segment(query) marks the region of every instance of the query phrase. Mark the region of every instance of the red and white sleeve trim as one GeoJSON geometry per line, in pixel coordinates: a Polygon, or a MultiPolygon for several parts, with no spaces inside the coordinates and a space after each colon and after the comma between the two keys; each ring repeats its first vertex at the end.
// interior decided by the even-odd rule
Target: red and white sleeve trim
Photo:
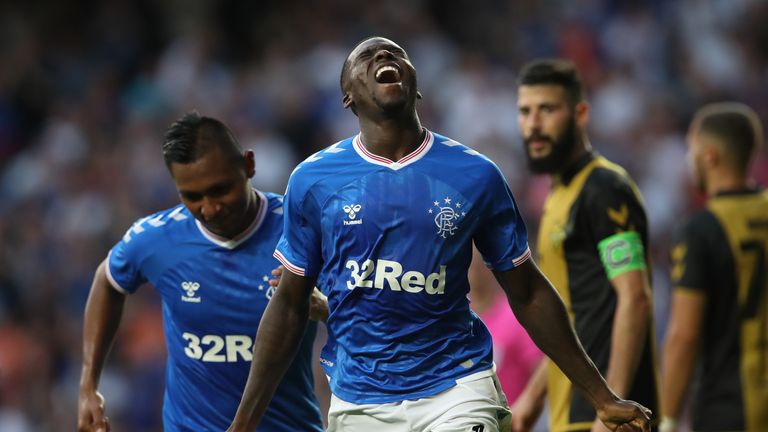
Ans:
{"type": "Polygon", "coordinates": [[[525,251],[519,256],[518,257],[513,259],[513,263],[514,267],[517,267],[531,258],[531,252],[529,247],[527,247],[525,251]]]}
{"type": "Polygon", "coordinates": [[[279,250],[275,250],[273,256],[281,262],[286,269],[295,274],[301,276],[305,276],[305,269],[297,266],[288,261],[279,250]]]}

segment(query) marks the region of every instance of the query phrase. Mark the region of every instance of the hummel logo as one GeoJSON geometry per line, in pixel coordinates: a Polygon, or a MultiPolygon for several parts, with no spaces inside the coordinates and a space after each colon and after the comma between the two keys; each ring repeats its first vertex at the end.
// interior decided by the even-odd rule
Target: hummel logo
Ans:
{"type": "Polygon", "coordinates": [[[361,209],[361,205],[357,204],[353,204],[355,205],[345,205],[343,208],[344,212],[348,215],[350,219],[355,219],[357,214],[361,209]]]}
{"type": "Polygon", "coordinates": [[[200,283],[196,282],[185,281],[181,283],[181,287],[185,292],[186,295],[182,295],[181,299],[186,302],[201,303],[201,297],[195,297],[196,292],[200,287],[200,283]]]}
{"type": "Polygon", "coordinates": [[[344,225],[357,225],[362,224],[362,219],[355,220],[362,207],[360,204],[353,204],[351,205],[344,205],[343,208],[344,212],[349,216],[349,220],[344,219],[344,225]]]}

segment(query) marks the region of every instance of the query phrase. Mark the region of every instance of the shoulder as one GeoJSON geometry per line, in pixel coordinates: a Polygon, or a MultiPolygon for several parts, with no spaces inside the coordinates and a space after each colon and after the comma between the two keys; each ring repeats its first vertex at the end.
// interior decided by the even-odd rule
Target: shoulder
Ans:
{"type": "Polygon", "coordinates": [[[726,234],[718,218],[708,207],[697,212],[674,228],[673,243],[677,245],[682,244],[692,245],[702,253],[708,252],[714,248],[719,248],[723,245],[727,245],[728,241],[726,234]]]}
{"type": "Polygon", "coordinates": [[[182,204],[180,204],[174,207],[145,216],[136,220],[122,237],[122,243],[128,244],[133,243],[138,245],[143,244],[152,244],[160,238],[166,238],[172,234],[187,230],[189,226],[194,223],[194,218],[182,204]]]}
{"type": "Polygon", "coordinates": [[[278,211],[283,208],[284,195],[280,194],[269,192],[260,191],[266,200],[267,204],[267,211],[274,212],[278,211]]]}
{"type": "Polygon", "coordinates": [[[621,166],[608,160],[601,156],[597,156],[593,162],[594,166],[586,181],[585,188],[589,185],[601,188],[620,189],[625,189],[628,187],[634,187],[634,182],[625,169],[621,166]]]}
{"type": "Polygon", "coordinates": [[[269,227],[270,231],[282,233],[284,214],[284,199],[283,195],[268,192],[264,192],[258,191],[264,198],[266,205],[265,213],[262,224],[269,227]]]}
{"type": "Polygon", "coordinates": [[[593,167],[586,180],[583,187],[582,193],[592,198],[609,197],[613,195],[626,196],[630,196],[638,201],[642,201],[641,195],[635,183],[625,169],[619,165],[608,160],[601,156],[597,156],[592,163],[593,167]]]}
{"type": "Polygon", "coordinates": [[[703,239],[711,237],[723,231],[718,219],[710,209],[702,209],[691,216],[677,228],[678,240],[703,239]]]}
{"type": "Polygon", "coordinates": [[[504,178],[499,168],[490,158],[474,149],[462,143],[450,138],[436,133],[432,133],[433,139],[432,149],[435,158],[442,162],[446,162],[449,166],[456,165],[458,170],[463,173],[470,171],[491,178],[504,178]]]}
{"type": "Polygon", "coordinates": [[[350,163],[355,152],[352,146],[352,142],[356,136],[352,136],[337,142],[313,154],[297,165],[291,175],[291,179],[297,178],[305,180],[321,178],[332,175],[340,169],[339,164],[350,163]]]}
{"type": "Polygon", "coordinates": [[[339,179],[339,174],[356,164],[355,150],[352,146],[354,136],[337,142],[313,154],[297,165],[291,174],[286,195],[291,190],[294,202],[297,195],[303,197],[318,184],[339,179]]]}

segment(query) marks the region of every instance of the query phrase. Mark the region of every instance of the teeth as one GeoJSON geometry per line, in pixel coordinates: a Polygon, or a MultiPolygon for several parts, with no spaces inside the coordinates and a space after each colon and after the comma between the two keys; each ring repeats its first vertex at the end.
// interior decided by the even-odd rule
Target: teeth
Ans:
{"type": "Polygon", "coordinates": [[[395,67],[391,66],[384,66],[379,69],[378,69],[376,73],[376,77],[377,79],[380,78],[381,74],[385,72],[386,71],[391,71],[397,73],[398,73],[398,71],[395,67]]]}

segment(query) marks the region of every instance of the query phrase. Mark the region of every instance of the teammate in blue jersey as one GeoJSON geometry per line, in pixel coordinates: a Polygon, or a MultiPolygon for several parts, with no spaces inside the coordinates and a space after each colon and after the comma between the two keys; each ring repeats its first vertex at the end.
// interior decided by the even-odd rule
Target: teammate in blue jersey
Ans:
{"type": "MultiPolygon", "coordinates": [[[[254,174],[254,155],[252,151],[243,151],[231,131],[218,120],[191,113],[178,120],[167,131],[163,154],[183,204],[139,219],[112,249],[107,258],[97,269],[85,310],[83,362],[79,403],[78,430],[108,430],[108,421],[104,414],[104,400],[97,390],[102,367],[118,326],[126,296],[148,281],[162,297],[164,330],[168,354],[163,415],[164,431],[222,431],[232,422],[247,377],[252,356],[253,338],[263,312],[275,292],[268,283],[272,270],[280,264],[272,255],[283,228],[283,201],[282,196],[253,190],[249,180],[254,174]]],[[[267,410],[258,431],[322,431],[318,402],[314,396],[311,357],[316,326],[302,323],[296,338],[298,356],[284,365],[288,370],[267,410]]],[[[328,313],[320,295],[315,295],[313,309],[314,319],[328,313]]]]}
{"type": "Polygon", "coordinates": [[[509,415],[493,369],[491,339],[486,327],[469,308],[467,274],[474,242],[507,294],[510,305],[533,338],[586,393],[610,428],[624,431],[648,429],[648,411],[637,404],[619,399],[610,389],[581,348],[558,295],[530,258],[526,230],[510,191],[500,171],[491,161],[465,145],[422,128],[415,107],[418,97],[416,73],[404,50],[389,39],[374,37],[359,43],[346,59],[340,75],[344,106],[357,114],[361,132],[309,157],[292,174],[286,195],[284,232],[274,254],[287,269],[259,327],[251,372],[231,431],[245,431],[260,421],[281,374],[299,344],[314,283],[328,296],[330,313],[328,318],[329,340],[321,357],[332,392],[328,431],[454,431],[497,432],[509,415]]]}

